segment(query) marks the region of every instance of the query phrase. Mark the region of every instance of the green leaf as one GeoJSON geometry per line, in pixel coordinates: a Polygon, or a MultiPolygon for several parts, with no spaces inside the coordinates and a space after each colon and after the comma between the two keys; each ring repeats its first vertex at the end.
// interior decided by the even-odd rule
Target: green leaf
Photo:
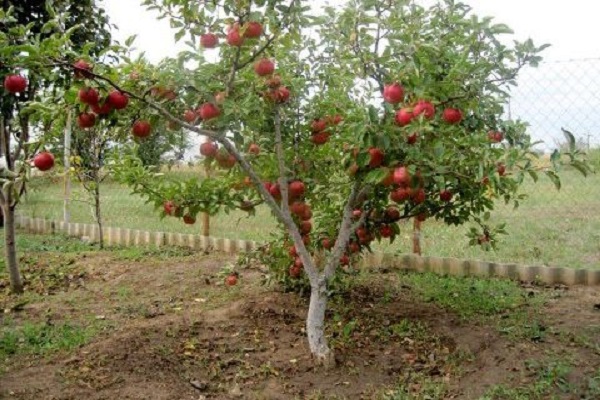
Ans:
{"type": "Polygon", "coordinates": [[[559,150],[557,149],[555,149],[551,155],[550,158],[551,161],[555,166],[560,160],[561,155],[559,150]]]}
{"type": "Polygon", "coordinates": [[[365,175],[365,180],[367,183],[376,184],[380,183],[388,174],[388,170],[383,168],[379,168],[368,172],[366,176],[365,175]]]}
{"type": "Polygon", "coordinates": [[[125,41],[125,46],[130,47],[136,39],[137,37],[137,35],[130,35],[125,41]]]}
{"type": "Polygon", "coordinates": [[[569,131],[563,128],[561,128],[562,131],[564,135],[567,140],[569,147],[570,151],[573,152],[576,150],[576,140],[573,134],[569,131]]]}
{"type": "Polygon", "coordinates": [[[528,172],[530,176],[533,180],[535,182],[537,182],[539,177],[538,176],[537,172],[533,170],[529,170],[526,172],[528,172]]]}
{"type": "Polygon", "coordinates": [[[373,124],[377,124],[379,119],[378,109],[375,107],[371,105],[370,105],[368,109],[369,113],[369,119],[372,125],[373,124]]]}
{"type": "Polygon", "coordinates": [[[574,160],[569,164],[573,167],[579,171],[583,176],[587,177],[588,173],[592,171],[591,170],[589,166],[584,162],[579,160],[574,160]]]}
{"type": "Polygon", "coordinates": [[[549,178],[554,184],[557,190],[560,190],[561,188],[561,184],[559,176],[555,172],[551,170],[549,170],[545,171],[546,174],[549,178]]]}

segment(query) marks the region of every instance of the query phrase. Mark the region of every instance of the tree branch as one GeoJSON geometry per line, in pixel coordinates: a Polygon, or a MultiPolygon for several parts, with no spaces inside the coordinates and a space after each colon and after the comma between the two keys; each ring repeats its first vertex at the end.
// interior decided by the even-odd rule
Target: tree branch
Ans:
{"type": "MultiPolygon", "coordinates": [[[[352,230],[352,226],[353,208],[360,191],[360,182],[356,179],[344,208],[342,221],[340,227],[338,236],[333,249],[329,258],[325,269],[320,279],[328,280],[334,273],[339,263],[339,261],[348,244],[352,230]]],[[[362,218],[366,218],[366,213],[360,217],[362,218]]]]}

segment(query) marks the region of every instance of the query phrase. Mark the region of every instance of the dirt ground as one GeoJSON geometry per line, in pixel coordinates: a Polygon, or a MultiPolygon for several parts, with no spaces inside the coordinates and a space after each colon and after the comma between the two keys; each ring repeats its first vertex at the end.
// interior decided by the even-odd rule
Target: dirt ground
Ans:
{"type": "MultiPolygon", "coordinates": [[[[600,367],[600,293],[598,288],[524,288],[535,294],[550,294],[543,307],[545,340],[515,340],[500,333],[496,326],[475,320],[467,321],[433,303],[418,298],[412,287],[400,285],[397,290],[388,290],[398,277],[389,272],[368,285],[357,285],[331,307],[329,314],[331,342],[335,347],[338,367],[328,370],[313,366],[303,331],[307,299],[292,293],[282,293],[261,285],[262,273],[258,270],[243,270],[238,286],[223,286],[222,268],[233,260],[216,255],[197,254],[174,259],[133,261],[116,259],[109,253],[89,254],[73,261],[79,273],[65,277],[63,286],[49,288],[38,282],[38,299],[16,308],[14,297],[5,297],[0,305],[5,311],[0,317],[20,321],[70,322],[97,326],[97,334],[86,344],[74,350],[42,355],[21,354],[0,362],[0,399],[178,399],[323,399],[327,398],[370,399],[383,398],[400,384],[408,391],[407,397],[388,398],[479,399],[493,384],[522,385],[537,380],[529,365],[532,360],[545,360],[549,355],[570,360],[573,367],[568,376],[569,385],[581,388],[600,367]],[[429,384],[446,387],[437,396],[429,384]],[[402,332],[393,332],[402,322],[407,324],[402,332]]],[[[557,398],[583,398],[574,391],[567,394],[556,391],[557,398]]]]}

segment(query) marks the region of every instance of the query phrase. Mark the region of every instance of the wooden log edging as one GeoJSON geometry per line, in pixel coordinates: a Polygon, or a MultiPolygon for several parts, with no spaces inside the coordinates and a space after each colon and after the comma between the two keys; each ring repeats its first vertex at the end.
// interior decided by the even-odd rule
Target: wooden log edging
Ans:
{"type": "MultiPolygon", "coordinates": [[[[395,270],[409,270],[455,276],[493,277],[536,282],[552,285],[558,284],[596,286],[600,285],[600,270],[521,265],[510,263],[503,263],[425,256],[423,257],[411,254],[396,255],[389,253],[368,253],[358,262],[361,268],[377,268],[384,267],[395,270]]],[[[167,246],[177,246],[206,251],[212,250],[234,255],[239,253],[258,249],[263,243],[251,241],[212,237],[192,234],[135,230],[123,228],[104,227],[104,241],[109,245],[158,247],[167,246]]],[[[28,232],[48,234],[62,233],[73,237],[85,238],[91,242],[98,241],[99,232],[96,224],[72,223],[35,218],[19,215],[17,219],[17,227],[28,232]]]]}

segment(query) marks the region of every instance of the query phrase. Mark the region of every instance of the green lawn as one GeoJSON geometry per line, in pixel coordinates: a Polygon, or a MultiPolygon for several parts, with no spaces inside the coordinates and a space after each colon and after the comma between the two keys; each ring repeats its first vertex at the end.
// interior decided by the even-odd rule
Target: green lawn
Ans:
{"type": "MultiPolygon", "coordinates": [[[[512,262],[581,268],[600,268],[600,176],[583,177],[571,171],[564,171],[563,176],[563,188],[558,192],[548,180],[543,179],[535,185],[529,181],[524,191],[531,197],[517,209],[499,203],[491,222],[507,222],[508,236],[502,237],[498,251],[486,252],[479,248],[469,246],[465,235],[469,226],[449,227],[434,221],[426,221],[423,225],[423,250],[425,255],[483,259],[493,261],[512,262]]],[[[189,233],[200,233],[201,223],[189,227],[175,218],[160,219],[152,205],[146,204],[138,197],[130,195],[129,188],[108,182],[103,188],[103,197],[105,224],[110,226],[189,233]]],[[[268,239],[275,226],[275,221],[266,208],[259,208],[255,218],[249,218],[241,212],[217,216],[211,219],[211,232],[212,236],[257,240],[268,239]]],[[[62,183],[53,183],[47,179],[39,179],[32,184],[32,189],[20,211],[28,216],[62,219],[62,183]]],[[[407,252],[411,250],[412,224],[405,223],[401,237],[392,246],[382,245],[380,249],[388,251],[407,252]]],[[[88,204],[74,201],[71,208],[72,222],[93,222],[88,204]]],[[[82,196],[81,191],[75,189],[75,197],[82,196]]]]}

